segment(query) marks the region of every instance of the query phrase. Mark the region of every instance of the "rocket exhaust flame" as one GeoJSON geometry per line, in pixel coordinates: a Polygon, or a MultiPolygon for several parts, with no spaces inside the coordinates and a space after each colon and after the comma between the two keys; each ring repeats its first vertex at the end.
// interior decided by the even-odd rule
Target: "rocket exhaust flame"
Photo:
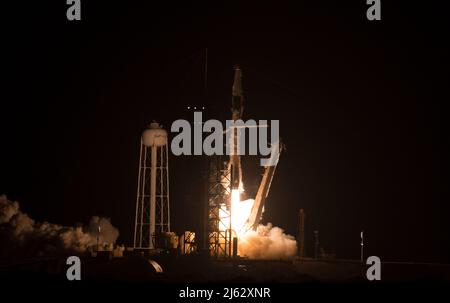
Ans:
{"type": "Polygon", "coordinates": [[[243,201],[240,200],[240,195],[241,193],[239,189],[233,189],[231,195],[231,222],[232,228],[238,237],[244,234],[245,232],[244,226],[247,221],[251,211],[254,201],[253,199],[250,199],[243,201]]]}

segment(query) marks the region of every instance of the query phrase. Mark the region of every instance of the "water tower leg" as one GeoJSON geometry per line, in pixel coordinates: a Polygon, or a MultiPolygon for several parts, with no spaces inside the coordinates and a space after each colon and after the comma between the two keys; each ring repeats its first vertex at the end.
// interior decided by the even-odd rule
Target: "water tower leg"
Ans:
{"type": "Polygon", "coordinates": [[[152,148],[151,155],[151,176],[150,183],[151,181],[150,188],[150,236],[149,234],[150,240],[150,249],[154,249],[155,247],[155,230],[156,208],[156,180],[157,176],[156,172],[157,160],[157,149],[156,145],[154,145],[150,148],[152,148]]]}

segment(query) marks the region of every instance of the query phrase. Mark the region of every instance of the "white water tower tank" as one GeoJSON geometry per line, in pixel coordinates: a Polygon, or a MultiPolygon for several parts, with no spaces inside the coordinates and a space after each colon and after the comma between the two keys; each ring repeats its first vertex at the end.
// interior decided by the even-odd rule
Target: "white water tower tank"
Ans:
{"type": "Polygon", "coordinates": [[[142,135],[143,144],[148,147],[155,146],[162,146],[167,144],[168,137],[167,132],[166,130],[162,129],[160,125],[156,122],[152,122],[149,126],[149,128],[144,131],[142,135]]]}

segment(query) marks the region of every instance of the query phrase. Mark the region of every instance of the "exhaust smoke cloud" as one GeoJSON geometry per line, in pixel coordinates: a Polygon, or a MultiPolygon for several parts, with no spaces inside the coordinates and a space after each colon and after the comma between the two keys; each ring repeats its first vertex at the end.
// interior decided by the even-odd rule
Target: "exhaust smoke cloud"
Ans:
{"type": "Polygon", "coordinates": [[[295,256],[297,252],[297,243],[294,237],[284,233],[284,230],[278,227],[273,227],[271,223],[266,224],[268,225],[259,225],[256,231],[250,230],[239,237],[238,250],[239,255],[247,257],[251,259],[270,259],[274,260],[279,259],[289,259],[295,256]]]}
{"type": "Polygon", "coordinates": [[[53,256],[61,254],[79,254],[85,252],[89,247],[97,244],[97,236],[100,244],[109,243],[115,243],[119,235],[119,231],[111,224],[110,219],[96,216],[92,217],[88,226],[81,226],[71,227],[63,226],[46,222],[41,223],[37,222],[21,211],[18,202],[8,200],[5,195],[0,195],[0,257],[13,256],[24,256],[28,257],[43,256],[53,256]],[[100,234],[98,231],[100,225],[100,234]]]}

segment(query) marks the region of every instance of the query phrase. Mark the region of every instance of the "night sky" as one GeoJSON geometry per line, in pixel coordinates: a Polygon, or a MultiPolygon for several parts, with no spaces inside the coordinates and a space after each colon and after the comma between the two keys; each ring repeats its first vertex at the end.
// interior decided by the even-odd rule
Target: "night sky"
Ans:
{"type": "MultiPolygon", "coordinates": [[[[82,1],[82,21],[67,21],[65,0],[16,4],[4,10],[6,25],[2,27],[3,86],[0,104],[0,193],[20,202],[22,209],[36,220],[69,225],[88,221],[92,215],[108,216],[121,232],[119,243],[131,244],[135,207],[140,134],[149,122],[156,120],[169,129],[173,120],[193,117],[187,106],[206,106],[205,117],[224,119],[229,118],[234,63],[242,67],[245,98],[244,119],[280,119],[280,134],[288,148],[281,156],[263,218],[296,236],[298,209],[306,210],[307,255],[313,254],[313,231],[319,229],[323,248],[341,258],[359,258],[359,232],[365,229],[367,254],[379,256],[382,260],[450,262],[447,185],[444,169],[444,105],[448,100],[448,17],[445,10],[428,2],[382,1],[382,21],[367,21],[365,0],[351,1],[339,5],[330,1],[295,1],[295,5],[250,3],[245,7],[228,1],[207,6],[190,1],[165,7],[116,1],[82,1]],[[204,91],[204,48],[208,46],[208,90],[204,91]]],[[[201,160],[193,156],[170,156],[172,224],[176,232],[198,229],[200,223],[201,160]]],[[[257,159],[245,162],[244,179],[250,192],[255,190],[259,181],[257,159]]]]}

